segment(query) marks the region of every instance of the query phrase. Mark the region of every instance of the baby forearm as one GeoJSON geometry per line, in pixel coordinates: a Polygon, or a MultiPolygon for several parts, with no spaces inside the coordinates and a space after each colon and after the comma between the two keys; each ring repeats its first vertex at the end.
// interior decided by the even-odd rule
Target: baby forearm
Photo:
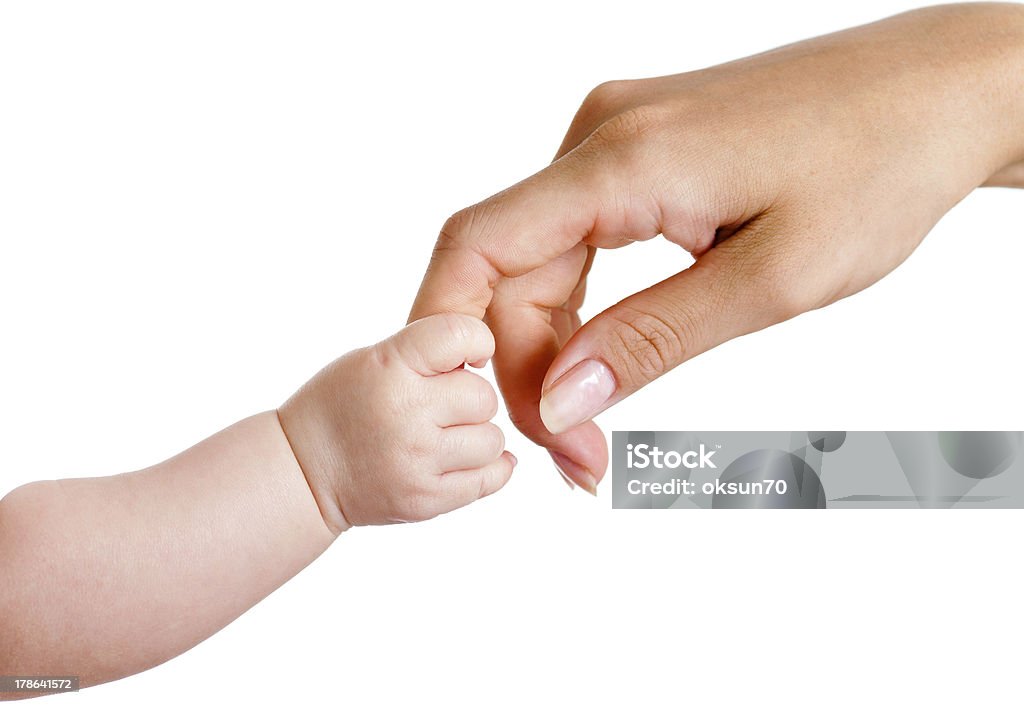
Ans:
{"type": "Polygon", "coordinates": [[[33,483],[13,491],[0,505],[0,673],[79,675],[84,685],[112,680],[150,668],[188,649],[218,631],[302,569],[328,547],[335,536],[326,527],[274,412],[266,412],[239,422],[173,458],[146,470],[110,477],[33,483]]]}

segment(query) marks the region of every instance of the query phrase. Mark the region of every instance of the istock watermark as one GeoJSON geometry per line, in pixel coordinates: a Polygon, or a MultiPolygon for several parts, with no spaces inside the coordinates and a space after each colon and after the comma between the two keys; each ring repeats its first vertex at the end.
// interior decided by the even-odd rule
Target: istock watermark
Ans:
{"type": "Polygon", "coordinates": [[[618,431],[613,433],[612,462],[613,507],[618,508],[975,508],[1024,507],[1024,432],[1010,431],[927,432],[843,431],[688,432],[680,431],[618,431]]]}

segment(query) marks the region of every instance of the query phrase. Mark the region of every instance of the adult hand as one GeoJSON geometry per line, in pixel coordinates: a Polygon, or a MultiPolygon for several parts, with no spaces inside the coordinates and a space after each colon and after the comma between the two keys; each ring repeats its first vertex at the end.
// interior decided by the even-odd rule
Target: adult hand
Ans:
{"type": "Polygon", "coordinates": [[[605,83],[586,97],[552,165],[526,180],[448,219],[412,311],[412,319],[450,310],[486,318],[496,337],[495,373],[514,423],[526,436],[549,449],[560,468],[577,484],[593,492],[608,463],[604,436],[590,419],[682,362],[725,341],[825,305],[874,283],[904,260],[945,212],[979,184],[1024,184],[1024,6],[981,4],[930,8],[701,71],[651,79],[605,83]],[[693,266],[618,303],[581,327],[578,313],[595,248],[615,248],[662,234],[697,258],[693,266]]]}

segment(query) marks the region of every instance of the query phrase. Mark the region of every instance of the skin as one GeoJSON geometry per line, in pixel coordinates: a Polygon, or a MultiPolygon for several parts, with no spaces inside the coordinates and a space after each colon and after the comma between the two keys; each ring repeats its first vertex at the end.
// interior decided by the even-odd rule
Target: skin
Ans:
{"type": "Polygon", "coordinates": [[[604,437],[591,421],[567,418],[551,400],[563,374],[589,359],[607,367],[610,396],[583,416],[591,417],[683,361],[717,344],[859,291],[898,265],[948,209],[978,185],[1024,186],[1024,86],[1024,7],[974,4],[928,9],[702,71],[663,78],[603,84],[586,99],[551,167],[452,218],[445,227],[411,316],[419,321],[379,345],[349,354],[323,370],[280,409],[248,418],[153,468],[111,477],[40,482],[17,488],[0,503],[0,673],[79,674],[84,685],[113,680],[163,662],[216,632],[295,574],[353,525],[424,520],[499,490],[516,464],[491,420],[498,401],[487,384],[461,367],[491,358],[496,343],[479,319],[487,317],[497,336],[496,373],[517,427],[553,451],[564,472],[584,488],[594,490],[608,460],[604,437]],[[696,255],[695,266],[628,299],[581,327],[578,312],[595,249],[616,247],[660,234],[696,255]]]}
{"type": "Polygon", "coordinates": [[[951,207],[980,185],[1024,187],[1024,5],[974,4],[928,8],[700,71],[650,79],[610,82],[597,87],[583,102],[552,165],[508,189],[451,217],[443,228],[410,318],[451,310],[486,319],[496,336],[495,372],[513,422],[528,438],[549,449],[561,472],[592,493],[605,472],[608,446],[592,418],[683,362],[723,342],[826,305],[870,286],[902,262],[951,207]],[[582,326],[578,313],[595,250],[616,248],[660,235],[695,255],[695,265],[614,305],[582,326]]]}
{"type": "Polygon", "coordinates": [[[304,568],[350,526],[424,520],[462,506],[494,492],[508,481],[515,463],[498,428],[489,422],[497,410],[497,396],[487,381],[460,367],[465,363],[481,365],[492,355],[494,342],[486,326],[477,319],[452,314],[425,318],[374,347],[353,351],[324,369],[280,408],[245,419],[171,459],[145,470],[108,477],[37,482],[13,490],[0,505],[0,674],[80,675],[82,686],[113,680],[153,667],[181,653],[218,631],[304,568]]]}

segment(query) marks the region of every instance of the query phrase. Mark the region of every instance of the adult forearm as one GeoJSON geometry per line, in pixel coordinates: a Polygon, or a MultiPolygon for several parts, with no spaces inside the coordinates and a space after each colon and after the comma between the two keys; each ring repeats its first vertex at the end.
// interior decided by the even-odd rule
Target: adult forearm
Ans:
{"type": "Polygon", "coordinates": [[[1003,160],[986,181],[985,185],[1024,188],[1024,4],[1006,3],[995,5],[978,5],[979,14],[984,13],[984,23],[978,37],[980,53],[988,57],[988,81],[981,75],[978,82],[984,88],[991,107],[988,116],[993,134],[1001,135],[1003,160]]]}
{"type": "Polygon", "coordinates": [[[995,186],[1019,188],[1024,188],[1024,161],[1022,161],[1008,166],[997,172],[985,182],[984,186],[995,186]]]}

